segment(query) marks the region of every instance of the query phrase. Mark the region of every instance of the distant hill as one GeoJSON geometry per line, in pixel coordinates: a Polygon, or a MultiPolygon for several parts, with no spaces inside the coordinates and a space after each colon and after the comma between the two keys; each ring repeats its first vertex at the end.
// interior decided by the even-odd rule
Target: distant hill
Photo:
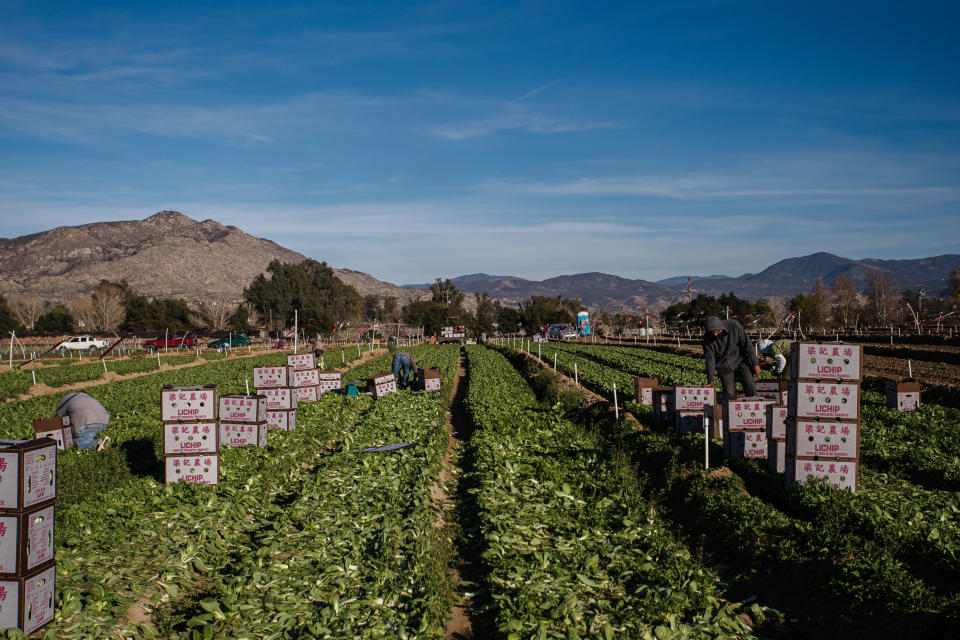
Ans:
{"type": "MultiPolygon", "coordinates": [[[[0,294],[9,295],[29,290],[51,301],[66,302],[78,295],[88,295],[102,279],[117,281],[125,280],[135,292],[148,297],[178,297],[193,301],[212,297],[236,301],[241,298],[243,289],[275,259],[290,263],[302,262],[306,257],[266,239],[253,237],[236,227],[209,220],[198,222],[176,211],[163,211],[142,220],[97,223],[56,229],[13,239],[0,239],[0,294]]],[[[357,271],[333,269],[340,279],[356,288],[361,295],[373,294],[397,296],[403,303],[424,296],[426,292],[400,288],[357,271]]]]}
{"type": "MultiPolygon", "coordinates": [[[[463,285],[501,280],[506,280],[517,279],[511,276],[496,276],[483,273],[478,273],[455,277],[451,279],[452,283],[463,289],[463,285]]],[[[432,283],[424,284],[411,284],[401,285],[402,288],[428,289],[432,283]]]]}
{"type": "Polygon", "coordinates": [[[853,281],[859,291],[864,291],[871,275],[879,271],[896,281],[901,288],[915,289],[921,284],[930,295],[937,295],[946,288],[946,280],[952,267],[960,267],[960,255],[950,254],[926,258],[903,260],[864,259],[854,260],[821,252],[806,256],[786,259],[778,262],[757,274],[747,274],[734,278],[693,281],[693,286],[701,292],[713,295],[733,291],[739,296],[754,299],[764,297],[790,296],[811,290],[817,277],[821,277],[827,286],[841,274],[853,281]]]}
{"type": "Polygon", "coordinates": [[[708,276],[677,276],[657,281],[655,283],[667,286],[685,286],[689,278],[690,281],[698,280],[727,279],[731,276],[722,275],[712,275],[708,276]]]}
{"type": "Polygon", "coordinates": [[[651,310],[666,306],[679,296],[678,291],[649,281],[628,279],[613,275],[594,272],[559,276],[540,281],[534,281],[521,278],[504,278],[488,280],[474,279],[470,280],[450,279],[463,291],[479,293],[486,292],[508,305],[517,306],[522,299],[534,296],[562,296],[580,299],[583,304],[591,308],[617,311],[623,308],[632,309],[641,307],[645,302],[651,310]]]}

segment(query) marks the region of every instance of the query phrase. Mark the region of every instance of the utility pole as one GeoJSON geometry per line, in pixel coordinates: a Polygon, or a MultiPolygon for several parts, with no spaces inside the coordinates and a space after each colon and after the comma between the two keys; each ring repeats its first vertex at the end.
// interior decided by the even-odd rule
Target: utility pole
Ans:
{"type": "Polygon", "coordinates": [[[688,299],[688,303],[692,301],[692,294],[699,291],[692,287],[691,281],[688,277],[686,286],[683,290],[687,295],[688,299]]]}

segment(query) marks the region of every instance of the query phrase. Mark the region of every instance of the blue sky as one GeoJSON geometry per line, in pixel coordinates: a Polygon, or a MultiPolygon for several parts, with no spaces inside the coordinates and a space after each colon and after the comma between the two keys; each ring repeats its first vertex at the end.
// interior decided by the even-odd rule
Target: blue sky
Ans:
{"type": "Polygon", "coordinates": [[[653,280],[674,275],[757,272],[777,260],[823,250],[851,258],[908,258],[960,252],[960,46],[955,35],[960,9],[956,2],[740,2],[736,1],[332,3],[0,2],[0,236],[14,237],[65,225],[144,218],[166,208],[235,226],[336,266],[357,269],[398,284],[480,272],[536,278],[594,270],[653,280]]]}

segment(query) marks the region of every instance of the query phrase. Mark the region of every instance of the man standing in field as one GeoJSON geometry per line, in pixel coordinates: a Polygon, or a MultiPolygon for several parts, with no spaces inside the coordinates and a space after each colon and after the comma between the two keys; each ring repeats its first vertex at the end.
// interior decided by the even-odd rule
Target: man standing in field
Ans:
{"type": "Polygon", "coordinates": [[[772,341],[768,339],[760,341],[757,345],[760,354],[767,356],[773,357],[776,362],[772,369],[782,378],[790,380],[790,372],[787,366],[791,351],[792,340],[784,338],[776,341],[772,341]]]}
{"type": "Polygon", "coordinates": [[[104,407],[89,394],[74,392],[66,395],[58,405],[56,413],[58,417],[69,416],[77,447],[81,449],[95,449],[100,450],[106,447],[110,441],[109,435],[101,439],[96,439],[97,435],[106,429],[110,416],[104,407]]]}
{"type": "Polygon", "coordinates": [[[711,385],[718,374],[722,385],[722,395],[728,398],[736,398],[735,378],[739,378],[747,396],[754,396],[756,392],[754,376],[760,374],[759,362],[753,347],[742,326],[735,319],[722,320],[715,316],[706,317],[703,347],[706,364],[707,380],[711,385]]]}
{"type": "Polygon", "coordinates": [[[392,361],[392,372],[394,376],[398,381],[398,385],[401,389],[406,388],[411,371],[415,375],[418,371],[416,363],[408,353],[404,352],[399,352],[394,354],[392,361]]]}

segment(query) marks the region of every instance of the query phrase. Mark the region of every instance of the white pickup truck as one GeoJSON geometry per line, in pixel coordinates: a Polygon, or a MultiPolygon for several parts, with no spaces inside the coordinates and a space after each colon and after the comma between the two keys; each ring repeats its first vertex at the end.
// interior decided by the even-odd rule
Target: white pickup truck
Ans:
{"type": "Polygon", "coordinates": [[[102,350],[106,349],[109,344],[109,340],[100,339],[96,339],[91,335],[77,335],[57,345],[56,349],[62,350],[79,351],[85,351],[102,350]]]}

